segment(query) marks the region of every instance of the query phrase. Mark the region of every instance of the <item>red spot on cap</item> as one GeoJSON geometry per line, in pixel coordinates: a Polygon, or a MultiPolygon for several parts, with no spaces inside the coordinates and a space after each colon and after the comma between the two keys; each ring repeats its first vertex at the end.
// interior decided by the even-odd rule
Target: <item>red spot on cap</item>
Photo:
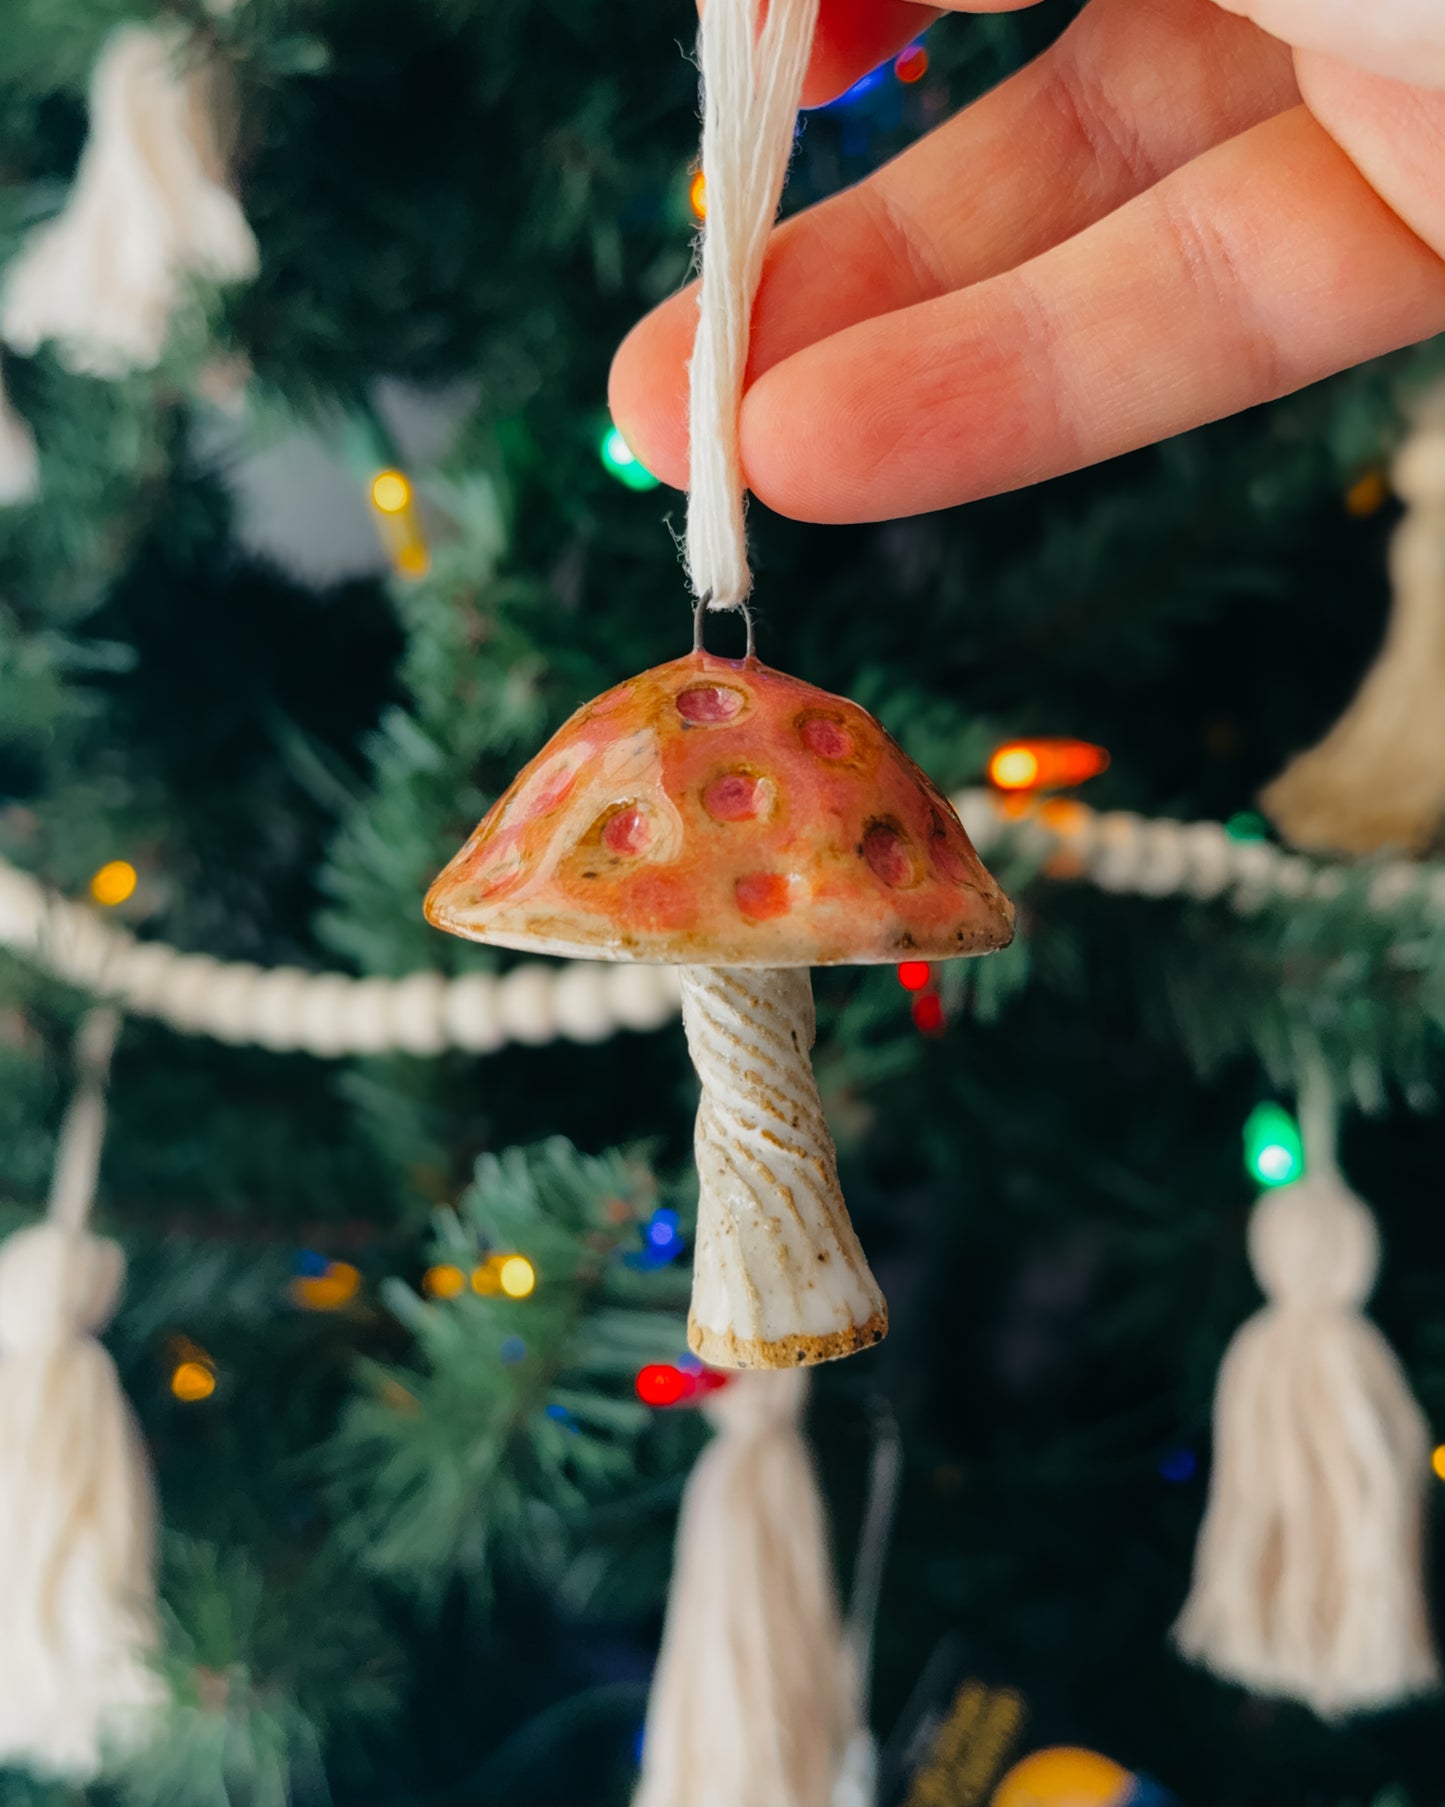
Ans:
{"type": "Polygon", "coordinates": [[[635,806],[629,806],[618,811],[609,817],[602,830],[601,839],[608,852],[620,856],[633,856],[645,850],[652,838],[651,824],[645,812],[635,806]]]}
{"type": "Polygon", "coordinates": [[[874,823],[865,833],[863,845],[864,858],[875,875],[889,888],[907,888],[915,883],[918,876],[914,859],[908,844],[899,830],[888,823],[874,823]]]}
{"type": "Polygon", "coordinates": [[[856,745],[853,734],[841,721],[829,716],[813,715],[804,718],[800,724],[800,735],[806,747],[819,757],[834,761],[846,760],[854,755],[856,745]]]}
{"type": "Polygon", "coordinates": [[[734,887],[735,899],[742,914],[750,920],[761,921],[781,916],[789,910],[792,900],[792,882],[787,875],[768,873],[751,873],[738,878],[734,887]]]}
{"type": "Polygon", "coordinates": [[[685,720],[699,724],[716,724],[730,721],[741,713],[746,699],[741,691],[726,686],[710,684],[697,684],[683,690],[676,699],[676,707],[685,720]]]}
{"type": "Polygon", "coordinates": [[[729,771],[717,775],[708,782],[703,791],[703,802],[708,814],[717,822],[732,823],[755,819],[767,813],[773,793],[772,781],[745,771],[729,771]]]}

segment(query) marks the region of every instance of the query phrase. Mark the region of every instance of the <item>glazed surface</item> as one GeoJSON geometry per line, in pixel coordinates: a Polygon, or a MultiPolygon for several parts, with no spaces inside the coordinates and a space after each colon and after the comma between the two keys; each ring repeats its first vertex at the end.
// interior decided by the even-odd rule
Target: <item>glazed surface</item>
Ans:
{"type": "Polygon", "coordinates": [[[539,953],[625,960],[771,966],[888,963],[911,957],[939,959],[991,951],[1012,939],[1012,908],[979,860],[951,805],[865,709],[751,660],[732,661],[701,651],[643,673],[583,706],[520,773],[429,891],[425,913],[436,926],[478,940],[539,953]]]}

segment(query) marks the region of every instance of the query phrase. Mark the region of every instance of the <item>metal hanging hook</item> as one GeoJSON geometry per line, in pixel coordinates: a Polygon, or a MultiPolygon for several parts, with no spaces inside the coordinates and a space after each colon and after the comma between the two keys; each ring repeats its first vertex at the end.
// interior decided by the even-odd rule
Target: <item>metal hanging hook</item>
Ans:
{"type": "MultiPolygon", "coordinates": [[[[705,591],[695,603],[693,617],[693,654],[705,652],[704,634],[705,620],[712,596],[712,591],[705,591]]],[[[745,646],[745,658],[750,660],[756,658],[756,646],[754,617],[747,601],[737,605],[744,618],[746,635],[745,646]]]]}

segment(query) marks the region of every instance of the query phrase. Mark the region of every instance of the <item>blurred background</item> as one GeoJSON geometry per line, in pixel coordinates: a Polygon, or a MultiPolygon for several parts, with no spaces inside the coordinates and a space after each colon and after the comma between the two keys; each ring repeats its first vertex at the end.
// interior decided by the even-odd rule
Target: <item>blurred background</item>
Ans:
{"type": "MultiPolygon", "coordinates": [[[[605,415],[607,364],[627,326],[688,275],[700,210],[692,9],[568,0],[240,0],[232,7],[11,0],[0,40],[0,260],[5,266],[0,562],[0,925],[0,1190],[7,1231],[43,1209],[89,987],[26,918],[22,872],[125,934],[218,961],[373,979],[478,974],[448,1019],[438,985],[307,994],[307,1022],[228,1030],[212,966],[156,970],[115,1051],[96,1223],[125,1246],[130,1279],[107,1340],[152,1455],[161,1507],[161,1637],[169,1706],[144,1746],[85,1781],[4,1770],[0,1801],[438,1807],[468,1801],[625,1803],[631,1795],[683,1481],[706,1436],[684,1356],[696,1084],[664,982],[614,1008],[424,925],[421,893],[515,771],[584,699],[691,643],[674,539],[683,507],[635,462],[605,415]]],[[[1196,896],[1175,875],[1112,883],[1067,844],[1103,811],[1224,824],[1234,845],[1279,843],[1258,792],[1340,718],[1381,646],[1393,602],[1388,549],[1406,509],[1389,473],[1445,352],[1434,343],[1106,467],[939,516],[839,530],[751,514],[762,656],[871,708],[946,790],[991,786],[976,835],[1019,908],[1016,946],[984,963],[819,973],[819,1071],[853,1216],[892,1306],[886,1344],[816,1375],[810,1424],[840,1577],[850,1577],[878,1439],[897,1437],[902,1466],[881,1581],[868,1718],[882,1751],[881,1801],[986,1802],[991,1771],[919,1794],[920,1737],[968,1681],[1019,1696],[1035,1744],[1102,1753],[1119,1781],[1028,1796],[1077,1807],[1164,1791],[1201,1807],[1426,1807],[1445,1798],[1438,1702],[1336,1723],[1216,1681],[1169,1650],[1207,1492],[1213,1383],[1228,1339],[1260,1301],[1243,1234],[1260,1183],[1292,1178],[1298,1050],[1323,1058],[1343,1099],[1342,1166],[1379,1215],[1387,1254],[1373,1309],[1445,1441],[1445,1230],[1438,1098],[1445,925],[1428,863],[1395,876],[1398,908],[1373,908],[1374,855],[1428,858],[1441,824],[1428,797],[1411,823],[1299,834],[1337,876],[1327,886],[1196,896]],[[1081,763],[1043,783],[1053,741],[1082,742],[1081,763]],[[1045,788],[1056,842],[1026,831],[1045,788]]],[[[784,208],[834,193],[1047,45],[1073,10],[1052,0],[1020,15],[953,19],[801,126],[784,208]]],[[[1390,717],[1350,782],[1376,800],[1414,789],[1445,710],[1445,624],[1410,662],[1415,716],[1390,717]]]]}

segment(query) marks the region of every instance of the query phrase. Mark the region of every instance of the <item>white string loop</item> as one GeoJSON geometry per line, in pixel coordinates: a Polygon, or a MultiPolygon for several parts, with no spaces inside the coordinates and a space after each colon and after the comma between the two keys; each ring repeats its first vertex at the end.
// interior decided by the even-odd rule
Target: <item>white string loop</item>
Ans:
{"type": "Polygon", "coordinates": [[[763,0],[707,0],[700,36],[703,106],[702,164],[708,190],[698,325],[691,367],[690,476],[686,545],[688,572],[694,594],[714,609],[740,607],[750,590],[738,426],[753,309],[769,233],[778,208],[818,9],[818,0],[767,0],[764,18],[763,0]]]}

